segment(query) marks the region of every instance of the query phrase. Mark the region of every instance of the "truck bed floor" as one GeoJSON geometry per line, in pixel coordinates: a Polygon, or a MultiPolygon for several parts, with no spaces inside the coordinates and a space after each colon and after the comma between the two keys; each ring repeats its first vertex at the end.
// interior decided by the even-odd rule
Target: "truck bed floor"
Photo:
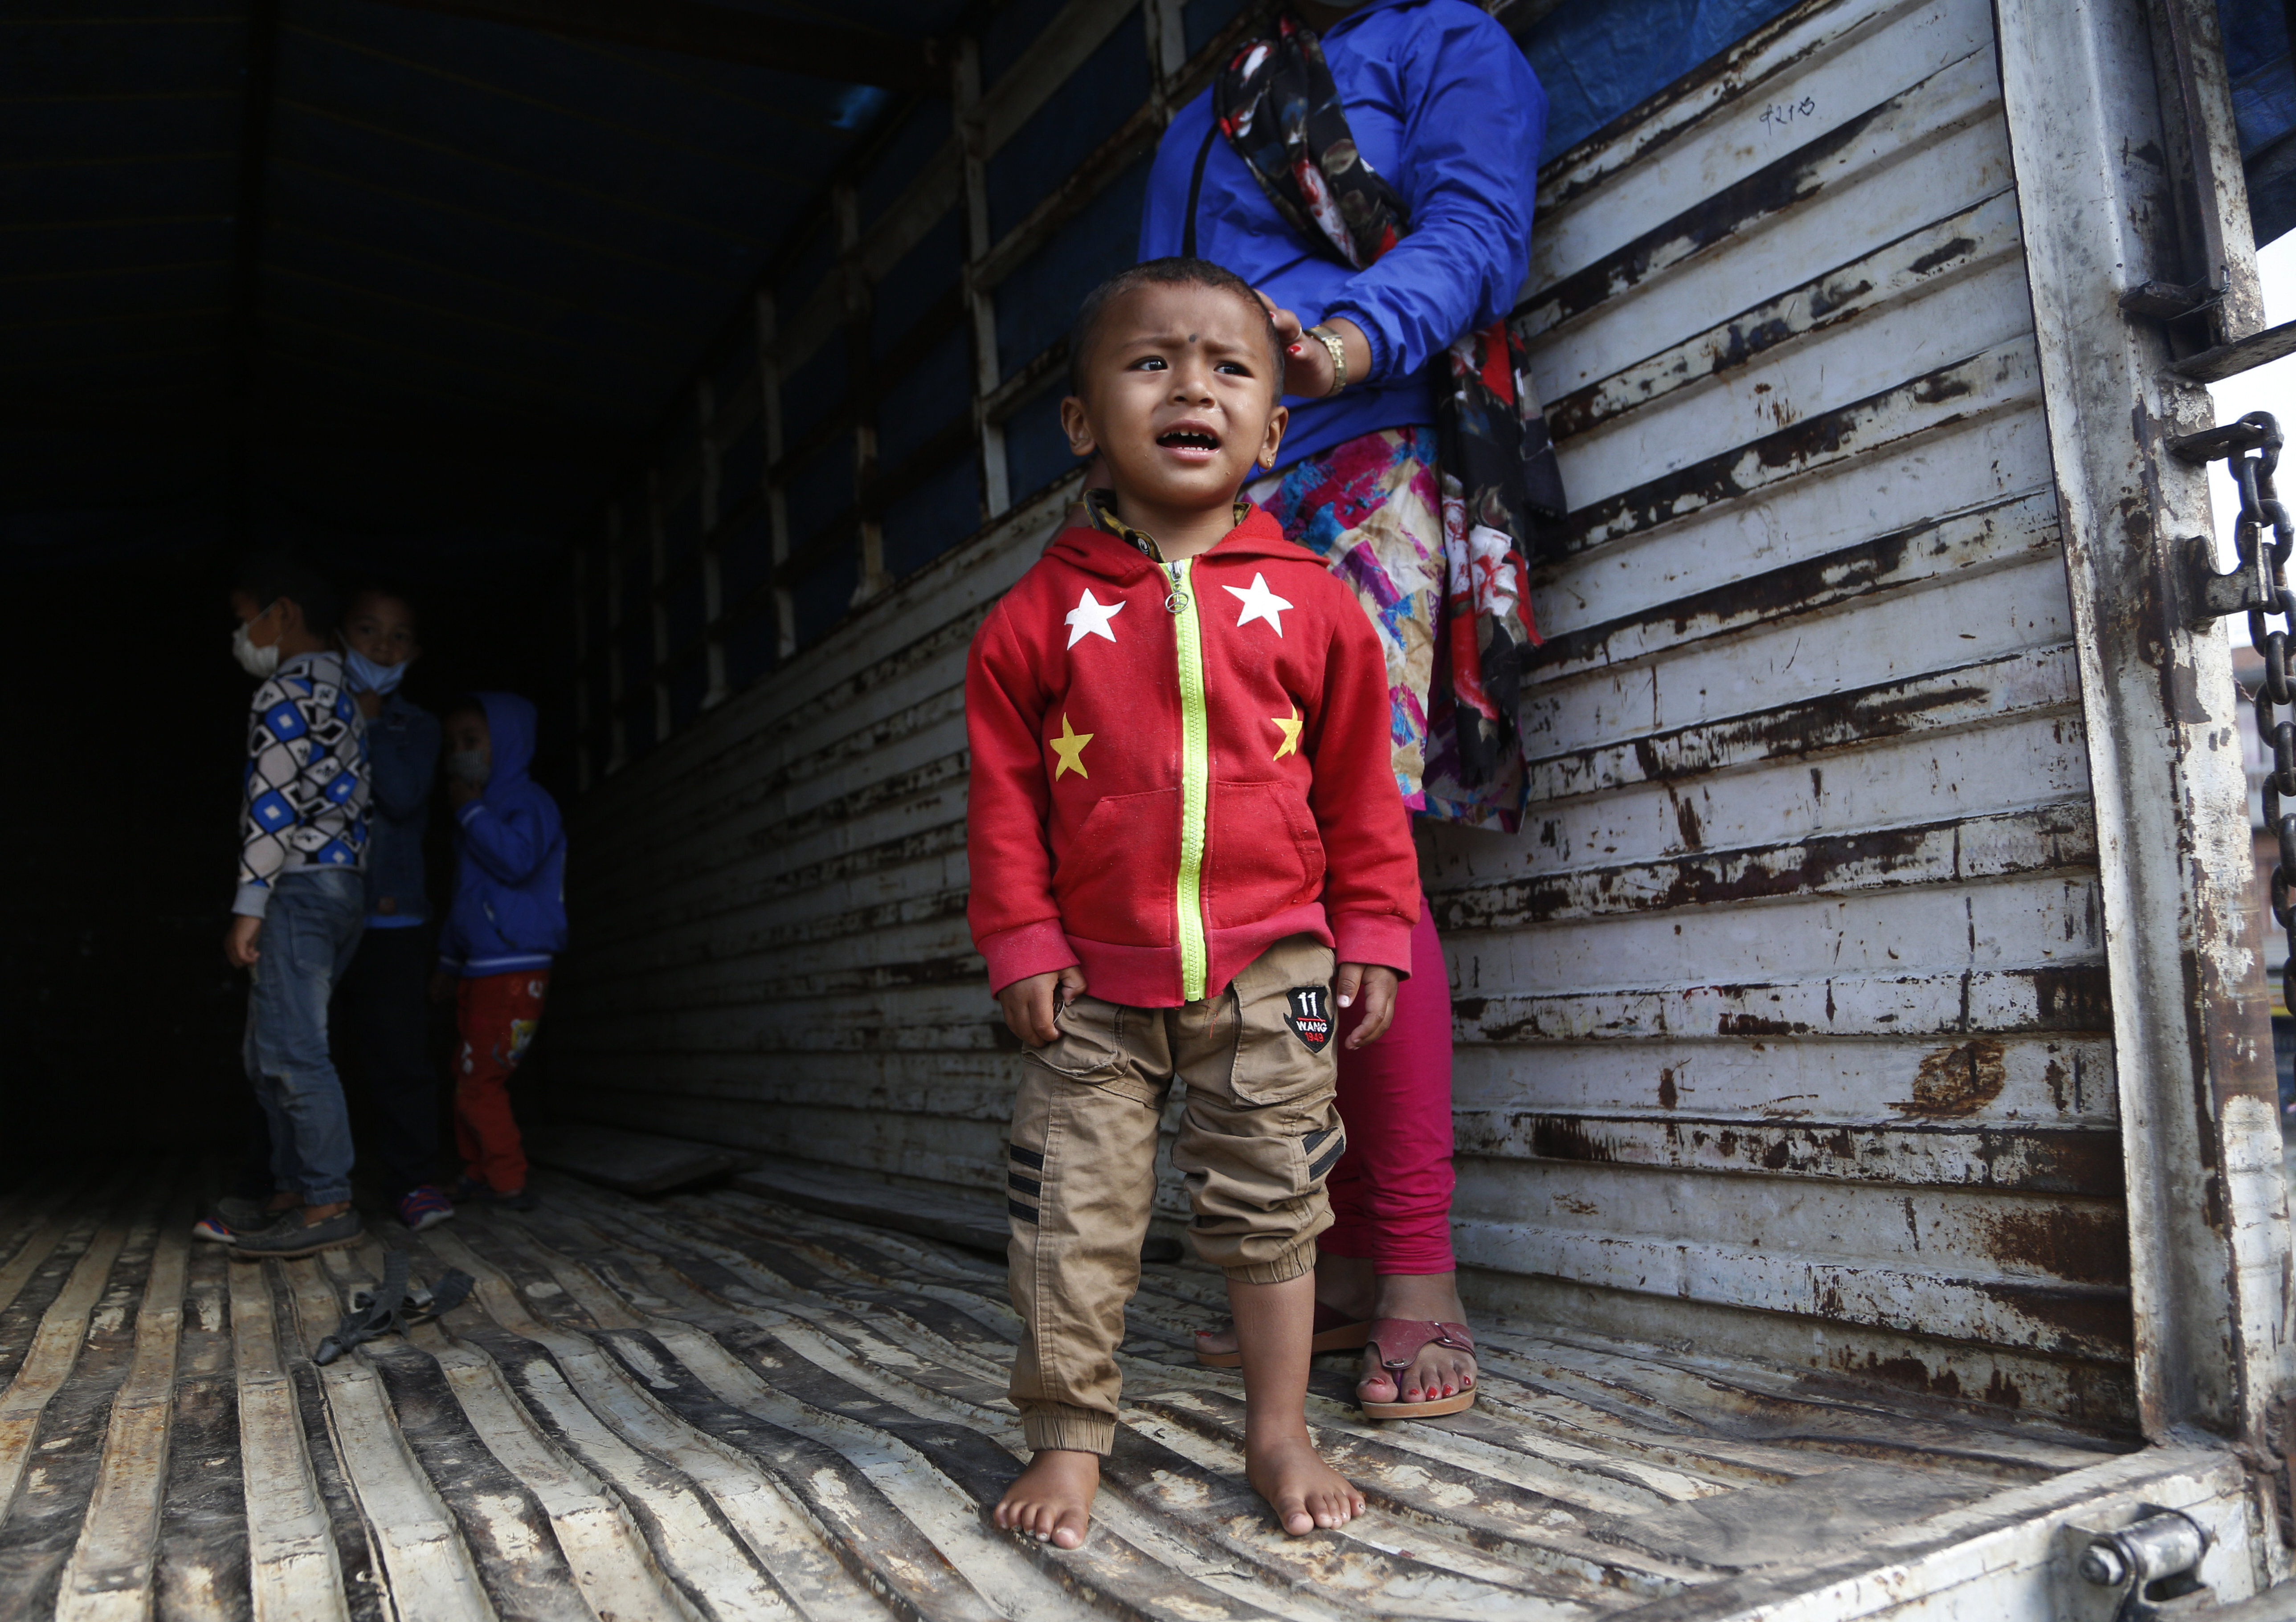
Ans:
{"type": "Polygon", "coordinates": [[[1126,1417],[1087,1546],[1066,1554],[995,1529],[984,1512],[1017,1469],[1021,1435],[1003,1389],[1017,1326],[993,1258],[726,1190],[645,1202],[559,1177],[537,1180],[543,1208],[524,1216],[474,1211],[416,1237],[384,1223],[364,1247],[301,1262],[246,1265],[187,1235],[205,1184],[185,1167],[37,1183],[0,1197],[0,1619],[24,1617],[847,1619],[1726,1617],[2030,1516],[2078,1471],[2114,1462],[2105,1443],[1843,1389],[1814,1393],[1787,1372],[1611,1341],[1488,1329],[1480,1408],[1446,1421],[1374,1425],[1356,1417],[1345,1357],[1320,1359],[1308,1415],[1321,1446],[1370,1498],[1371,1513],[1344,1531],[1285,1538],[1242,1478],[1240,1382],[1193,1363],[1188,1331],[1219,1316],[1219,1280],[1193,1266],[1152,1266],[1131,1315],[1126,1417]],[[308,1355],[383,1265],[383,1243],[406,1246],[419,1280],[462,1268],[477,1289],[453,1314],[319,1368],[308,1355]]]}

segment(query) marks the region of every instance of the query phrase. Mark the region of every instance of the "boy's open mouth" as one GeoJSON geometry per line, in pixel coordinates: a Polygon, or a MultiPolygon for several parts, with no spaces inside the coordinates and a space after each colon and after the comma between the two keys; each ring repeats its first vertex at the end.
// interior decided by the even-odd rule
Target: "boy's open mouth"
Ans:
{"type": "Polygon", "coordinates": [[[1202,455],[1215,455],[1220,448],[1220,439],[1217,434],[1208,430],[1192,427],[1180,427],[1158,435],[1156,442],[1160,447],[1202,455]]]}

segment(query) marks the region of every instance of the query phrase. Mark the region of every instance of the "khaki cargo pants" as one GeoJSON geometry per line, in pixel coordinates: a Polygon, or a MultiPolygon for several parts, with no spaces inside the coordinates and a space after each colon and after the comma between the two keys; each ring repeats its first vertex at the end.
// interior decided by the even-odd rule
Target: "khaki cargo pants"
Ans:
{"type": "Polygon", "coordinates": [[[1335,1104],[1333,951],[1302,935],[1275,944],[1218,995],[1176,1009],[1139,1009],[1080,996],[1059,1015],[1059,1038],[1027,1055],[1013,1126],[1008,1170],[1011,1297],[1025,1324],[1010,1387],[1030,1447],[1110,1452],[1121,1381],[1115,1358],[1151,1214],[1161,1104],[1176,1076],[1188,1089],[1175,1153],[1195,1212],[1191,1235],[1201,1257],[1239,1281],[1277,1284],[1310,1271],[1316,1261],[1315,1237],[1332,1225],[1324,1181],[1346,1146],[1335,1104]]]}

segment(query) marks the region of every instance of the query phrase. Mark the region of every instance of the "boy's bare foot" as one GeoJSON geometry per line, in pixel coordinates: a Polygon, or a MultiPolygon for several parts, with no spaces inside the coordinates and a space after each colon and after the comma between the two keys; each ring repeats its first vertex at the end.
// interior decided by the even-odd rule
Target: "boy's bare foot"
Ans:
{"type": "Polygon", "coordinates": [[[1365,1511],[1363,1495],[1322,1460],[1308,1439],[1304,1436],[1247,1444],[1247,1479],[1269,1503],[1287,1534],[1302,1536],[1317,1528],[1336,1528],[1365,1511]]]}
{"type": "Polygon", "coordinates": [[[1077,1549],[1084,1540],[1099,1477],[1099,1456],[1091,1452],[1047,1448],[1037,1452],[1029,1464],[1008,1489],[994,1512],[997,1526],[1024,1532],[1062,1549],[1077,1549]]]}

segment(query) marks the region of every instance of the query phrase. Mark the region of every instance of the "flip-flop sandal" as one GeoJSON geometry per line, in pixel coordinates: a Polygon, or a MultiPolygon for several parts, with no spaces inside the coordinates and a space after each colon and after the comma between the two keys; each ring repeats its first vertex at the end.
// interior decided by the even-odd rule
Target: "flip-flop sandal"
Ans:
{"type": "MultiPolygon", "coordinates": [[[[1434,1344],[1473,1354],[1475,1348],[1472,1333],[1464,1323],[1382,1318],[1369,1324],[1366,1342],[1378,1349],[1381,1364],[1396,1385],[1398,1397],[1402,1392],[1401,1377],[1425,1346],[1434,1344]]],[[[1475,1405],[1478,1389],[1472,1386],[1453,1395],[1418,1401],[1374,1402],[1361,1397],[1359,1382],[1357,1401],[1364,1415],[1372,1419],[1431,1418],[1462,1412],[1475,1405]]]]}
{"type": "MultiPolygon", "coordinates": [[[[1319,1301],[1316,1303],[1310,1353],[1357,1349],[1365,1345],[1372,1327],[1372,1320],[1355,1320],[1319,1301]]],[[[1241,1351],[1209,1352],[1199,1346],[1194,1356],[1202,1366],[1223,1368],[1242,1366],[1241,1351]]],[[[1210,1331],[1198,1331],[1199,1338],[1210,1331]]]]}

